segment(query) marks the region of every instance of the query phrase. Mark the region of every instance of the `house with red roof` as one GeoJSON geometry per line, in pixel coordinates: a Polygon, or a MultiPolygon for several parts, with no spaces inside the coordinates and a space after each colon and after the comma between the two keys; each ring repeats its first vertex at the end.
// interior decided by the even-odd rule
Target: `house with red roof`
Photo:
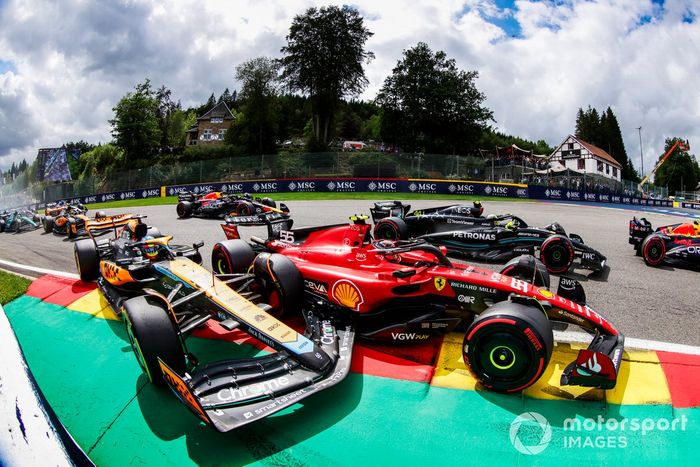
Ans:
{"type": "Polygon", "coordinates": [[[589,175],[596,175],[618,181],[621,181],[622,165],[604,150],[592,144],[582,140],[573,135],[569,135],[555,150],[550,157],[551,162],[558,163],[568,169],[581,173],[589,175]]]}

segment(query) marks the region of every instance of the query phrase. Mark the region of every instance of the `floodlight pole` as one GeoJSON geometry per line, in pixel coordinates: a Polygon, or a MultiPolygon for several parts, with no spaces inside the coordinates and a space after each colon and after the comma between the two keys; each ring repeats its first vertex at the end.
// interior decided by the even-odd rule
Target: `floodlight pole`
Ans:
{"type": "Polygon", "coordinates": [[[641,176],[644,177],[643,159],[642,142],[641,133],[641,129],[642,127],[641,126],[637,128],[639,133],[640,152],[641,168],[641,176]]]}

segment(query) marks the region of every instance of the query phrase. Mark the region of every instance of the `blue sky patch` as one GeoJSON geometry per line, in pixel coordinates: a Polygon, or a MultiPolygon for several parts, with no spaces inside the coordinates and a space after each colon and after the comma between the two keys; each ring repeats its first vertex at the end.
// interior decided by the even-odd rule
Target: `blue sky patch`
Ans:
{"type": "Polygon", "coordinates": [[[9,71],[15,74],[17,74],[17,70],[13,62],[0,59],[0,74],[3,74],[9,71]]]}

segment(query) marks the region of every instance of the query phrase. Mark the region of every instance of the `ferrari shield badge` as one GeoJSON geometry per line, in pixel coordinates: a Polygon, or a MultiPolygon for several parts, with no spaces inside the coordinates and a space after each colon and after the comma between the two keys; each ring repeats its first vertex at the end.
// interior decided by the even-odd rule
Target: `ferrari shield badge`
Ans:
{"type": "Polygon", "coordinates": [[[438,276],[434,278],[434,283],[435,287],[438,292],[442,290],[445,286],[447,282],[445,278],[440,276],[438,276]]]}

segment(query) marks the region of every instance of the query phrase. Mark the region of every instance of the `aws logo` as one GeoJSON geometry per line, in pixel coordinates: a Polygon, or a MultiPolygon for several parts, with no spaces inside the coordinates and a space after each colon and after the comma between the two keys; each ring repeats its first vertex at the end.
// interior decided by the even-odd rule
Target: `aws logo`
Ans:
{"type": "Polygon", "coordinates": [[[343,279],[336,282],[331,289],[331,296],[341,305],[359,312],[359,307],[364,301],[361,293],[359,289],[355,284],[348,280],[343,279]]]}

